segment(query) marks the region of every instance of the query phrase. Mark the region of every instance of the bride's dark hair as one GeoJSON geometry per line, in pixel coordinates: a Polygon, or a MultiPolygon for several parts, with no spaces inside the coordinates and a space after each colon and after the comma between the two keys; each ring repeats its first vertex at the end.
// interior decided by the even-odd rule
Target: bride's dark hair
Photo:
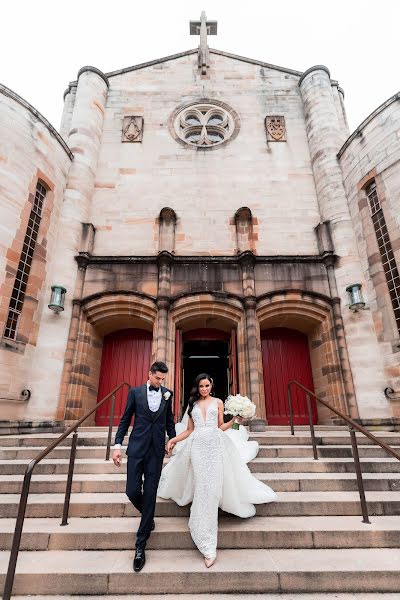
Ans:
{"type": "Polygon", "coordinates": [[[192,389],[190,393],[190,397],[188,403],[188,416],[191,417],[194,406],[194,404],[198,401],[200,397],[199,388],[200,381],[206,379],[211,383],[210,395],[214,395],[214,384],[213,380],[207,373],[202,373],[198,375],[194,381],[192,389]]]}

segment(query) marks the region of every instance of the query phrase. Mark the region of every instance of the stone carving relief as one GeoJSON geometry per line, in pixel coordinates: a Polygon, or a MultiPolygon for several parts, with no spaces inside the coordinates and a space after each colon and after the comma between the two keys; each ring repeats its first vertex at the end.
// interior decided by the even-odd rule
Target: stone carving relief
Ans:
{"type": "Polygon", "coordinates": [[[265,124],[267,139],[267,141],[286,141],[287,139],[286,135],[285,116],[267,116],[265,119],[265,124]]]}
{"type": "Polygon", "coordinates": [[[144,120],[142,116],[126,116],[123,121],[122,142],[142,142],[143,134],[143,130],[144,120]]]}

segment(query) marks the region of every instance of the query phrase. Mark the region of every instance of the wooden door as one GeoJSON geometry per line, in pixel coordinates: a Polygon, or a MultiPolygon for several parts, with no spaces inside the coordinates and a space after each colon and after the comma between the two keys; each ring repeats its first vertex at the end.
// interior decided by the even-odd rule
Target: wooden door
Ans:
{"type": "MultiPolygon", "coordinates": [[[[314,391],[312,373],[307,336],[299,331],[285,328],[273,328],[262,332],[263,371],[267,418],[270,425],[284,425],[289,424],[289,414],[287,396],[287,386],[289,381],[296,380],[312,391],[314,391]]],[[[292,385],[292,397],[294,420],[294,424],[308,424],[308,417],[305,393],[292,385]]],[[[313,422],[317,423],[317,413],[315,401],[312,400],[313,422]]]]}
{"type": "MultiPolygon", "coordinates": [[[[132,386],[141,385],[147,381],[151,360],[152,334],[144,330],[136,329],[128,329],[111,333],[104,338],[98,396],[98,402],[122,382],[127,381],[132,386]]],[[[114,425],[118,425],[120,417],[123,413],[125,408],[128,391],[126,386],[117,393],[115,408],[114,425]]],[[[108,424],[110,404],[106,403],[96,411],[96,425],[103,426],[108,424]]]]}

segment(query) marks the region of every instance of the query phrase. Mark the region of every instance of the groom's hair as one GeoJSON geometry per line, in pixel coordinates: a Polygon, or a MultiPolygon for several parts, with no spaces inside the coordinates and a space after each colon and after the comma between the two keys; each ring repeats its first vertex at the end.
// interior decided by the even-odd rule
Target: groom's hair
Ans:
{"type": "Polygon", "coordinates": [[[168,373],[168,369],[167,365],[163,362],[159,361],[156,361],[150,366],[150,370],[152,373],[156,373],[157,371],[163,373],[168,373]]]}

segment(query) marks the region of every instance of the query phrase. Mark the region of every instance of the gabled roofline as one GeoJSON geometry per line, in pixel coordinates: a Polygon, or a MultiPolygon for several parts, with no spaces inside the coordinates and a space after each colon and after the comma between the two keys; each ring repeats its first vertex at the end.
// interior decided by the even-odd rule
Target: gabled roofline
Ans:
{"type": "MultiPolygon", "coordinates": [[[[121,69],[105,73],[106,79],[130,72],[135,71],[155,65],[160,64],[194,54],[198,53],[198,48],[194,48],[186,51],[167,56],[142,63],[121,69]]],[[[272,69],[299,77],[303,74],[303,72],[286,68],[261,61],[226,52],[220,50],[209,48],[210,53],[252,64],[272,69]]],[[[68,89],[77,85],[77,80],[70,82],[68,89]]]]}
{"type": "Polygon", "coordinates": [[[211,54],[212,53],[234,59],[244,62],[268,68],[294,75],[300,77],[303,73],[303,72],[283,67],[268,63],[258,60],[249,58],[219,50],[210,48],[209,50],[211,54]]]}
{"type": "Polygon", "coordinates": [[[56,138],[56,139],[71,160],[73,159],[73,154],[72,152],[62,137],[46,118],[36,109],[29,103],[20,96],[15,92],[4,85],[0,83],[0,93],[10,98],[19,104],[27,110],[37,118],[47,129],[52,136],[56,138]]]}

